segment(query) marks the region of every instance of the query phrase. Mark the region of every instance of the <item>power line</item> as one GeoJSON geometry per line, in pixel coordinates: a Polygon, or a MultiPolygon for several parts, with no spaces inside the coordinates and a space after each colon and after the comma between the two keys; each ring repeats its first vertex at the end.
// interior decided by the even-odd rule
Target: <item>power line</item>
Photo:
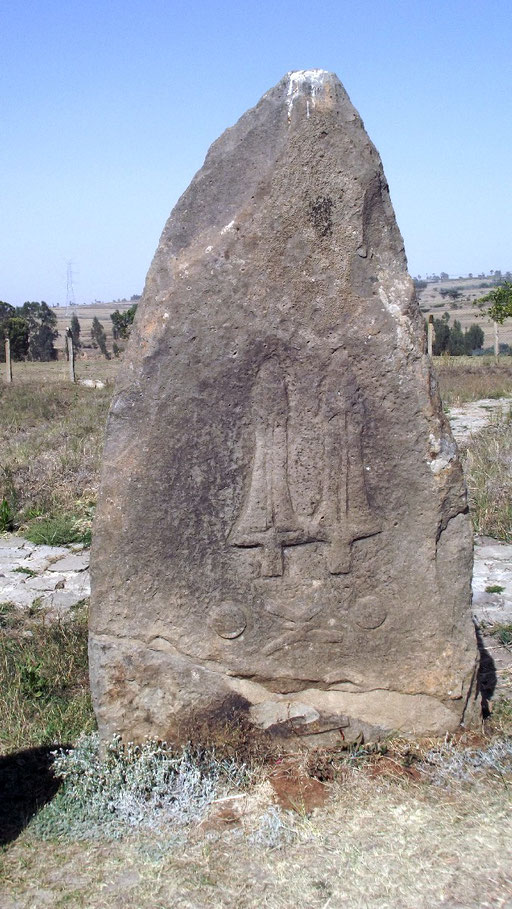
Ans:
{"type": "Polygon", "coordinates": [[[75,305],[74,280],[73,282],[73,264],[71,260],[68,260],[67,265],[67,273],[66,296],[66,307],[74,307],[75,305]]]}

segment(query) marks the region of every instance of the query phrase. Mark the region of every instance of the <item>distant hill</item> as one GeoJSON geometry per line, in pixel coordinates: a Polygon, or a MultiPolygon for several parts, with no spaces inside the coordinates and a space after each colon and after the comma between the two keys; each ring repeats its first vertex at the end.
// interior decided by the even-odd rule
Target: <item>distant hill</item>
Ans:
{"type": "MultiPolygon", "coordinates": [[[[421,310],[426,319],[431,313],[436,318],[441,318],[446,311],[450,316],[450,325],[456,319],[460,321],[463,332],[473,323],[477,323],[483,329],[485,337],[484,346],[491,347],[494,343],[494,327],[491,320],[482,316],[478,307],[474,305],[474,301],[488,293],[494,285],[490,277],[476,278],[454,279],[430,283],[418,290],[418,299],[421,310]]],[[[500,343],[508,343],[512,348],[512,321],[508,320],[499,328],[499,337],[500,343]]]]}
{"type": "Polygon", "coordinates": [[[113,342],[112,329],[112,322],[109,315],[116,310],[123,312],[139,301],[124,300],[120,302],[98,303],[86,305],[78,305],[71,307],[51,307],[57,318],[57,328],[59,332],[59,336],[55,344],[56,349],[65,349],[65,336],[66,330],[70,324],[73,313],[76,313],[80,323],[81,331],[81,342],[85,345],[91,345],[91,328],[94,317],[97,317],[104,327],[107,337],[107,345],[110,350],[113,342]]]}
{"type": "MultiPolygon", "coordinates": [[[[450,316],[450,325],[456,319],[460,321],[463,331],[475,322],[482,327],[485,337],[484,346],[491,347],[494,342],[494,329],[491,320],[481,316],[480,310],[474,304],[475,300],[485,295],[494,285],[491,277],[473,278],[450,279],[428,284],[418,290],[418,299],[421,310],[425,318],[432,314],[439,319],[446,311],[450,316]]],[[[51,307],[57,318],[58,338],[55,345],[57,349],[63,349],[65,345],[65,332],[70,323],[74,311],[80,322],[82,343],[90,346],[92,321],[96,315],[106,331],[108,348],[112,349],[112,325],[110,314],[118,309],[122,312],[131,307],[135,301],[125,300],[119,302],[99,303],[69,307],[51,307]]],[[[507,343],[512,347],[512,319],[500,326],[500,342],[507,343]]]]}

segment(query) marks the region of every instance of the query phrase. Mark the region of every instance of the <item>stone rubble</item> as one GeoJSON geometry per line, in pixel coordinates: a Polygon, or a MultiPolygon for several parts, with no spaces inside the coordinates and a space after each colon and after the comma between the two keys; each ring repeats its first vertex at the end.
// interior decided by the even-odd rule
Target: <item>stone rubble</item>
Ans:
{"type": "Polygon", "coordinates": [[[475,538],[473,582],[473,614],[479,625],[486,625],[507,624],[512,622],[512,545],[484,536],[475,538]],[[493,587],[503,589],[491,591],[493,587]]]}

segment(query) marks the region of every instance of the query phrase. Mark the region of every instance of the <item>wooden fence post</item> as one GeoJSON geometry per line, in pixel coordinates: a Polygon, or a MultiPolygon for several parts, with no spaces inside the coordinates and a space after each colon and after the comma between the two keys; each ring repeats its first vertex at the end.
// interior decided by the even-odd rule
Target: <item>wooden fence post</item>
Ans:
{"type": "Polygon", "coordinates": [[[75,383],[75,361],[73,339],[70,331],[68,328],[66,335],[66,344],[68,359],[68,364],[69,378],[70,382],[75,383]]]}
{"type": "Polygon", "coordinates": [[[5,342],[5,362],[6,370],[5,377],[8,384],[12,383],[12,367],[10,347],[10,339],[6,337],[5,342]]]}
{"type": "Polygon", "coordinates": [[[429,357],[432,358],[433,345],[434,315],[429,315],[428,321],[427,348],[429,357]]]}

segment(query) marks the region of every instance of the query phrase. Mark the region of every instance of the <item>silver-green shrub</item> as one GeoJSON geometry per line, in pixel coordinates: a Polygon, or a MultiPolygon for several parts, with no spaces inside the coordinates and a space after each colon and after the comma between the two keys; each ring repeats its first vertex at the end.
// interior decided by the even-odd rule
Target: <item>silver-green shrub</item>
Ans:
{"type": "Polygon", "coordinates": [[[512,740],[507,738],[492,743],[486,747],[480,748],[463,748],[457,747],[451,742],[447,740],[429,751],[420,765],[420,769],[430,777],[433,783],[443,786],[448,786],[452,783],[473,783],[484,773],[493,773],[500,777],[510,774],[512,770],[512,740]]]}
{"type": "Polygon", "coordinates": [[[229,791],[240,788],[248,782],[247,767],[228,760],[217,761],[214,752],[188,748],[177,751],[166,744],[149,740],[141,745],[123,745],[118,736],[109,744],[101,756],[97,733],[81,737],[74,749],[57,752],[54,761],[54,771],[63,781],[61,789],[53,802],[44,808],[34,823],[37,832],[46,838],[67,834],[79,838],[105,836],[116,839],[134,828],[156,830],[163,826],[176,837],[186,825],[201,821],[212,802],[229,791]]]}

